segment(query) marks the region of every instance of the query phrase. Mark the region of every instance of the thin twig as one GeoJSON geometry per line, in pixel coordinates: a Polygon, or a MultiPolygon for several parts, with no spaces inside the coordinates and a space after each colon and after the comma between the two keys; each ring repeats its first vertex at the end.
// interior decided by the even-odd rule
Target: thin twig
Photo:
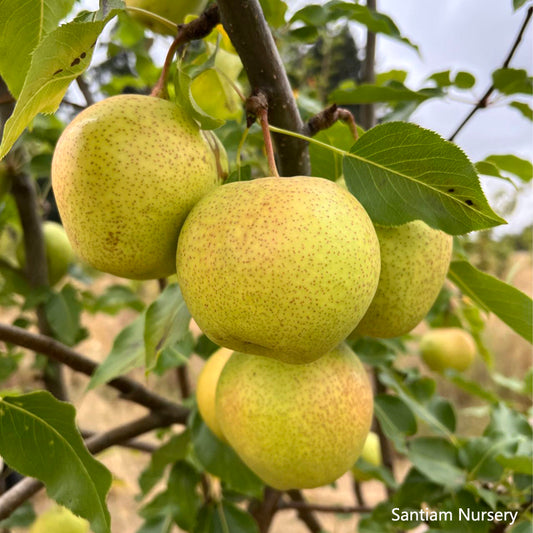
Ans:
{"type": "Polygon", "coordinates": [[[88,84],[85,80],[83,76],[80,76],[76,78],[76,82],[85,99],[87,106],[90,106],[94,104],[94,99],[90,90],[90,88],[88,84]]]}
{"type": "Polygon", "coordinates": [[[302,510],[306,510],[327,513],[347,514],[354,513],[365,513],[370,512],[374,509],[369,506],[348,506],[338,505],[316,504],[308,502],[301,502],[295,501],[287,502],[283,501],[278,504],[278,510],[285,510],[289,509],[302,510]]]}
{"type": "Polygon", "coordinates": [[[152,91],[150,96],[160,97],[164,98],[166,95],[166,82],[173,59],[177,49],[190,41],[204,38],[211,33],[211,32],[220,21],[218,8],[216,4],[211,4],[200,16],[189,23],[178,26],[178,32],[167,53],[160,77],[157,82],[152,91]]]}
{"type": "MultiPolygon", "coordinates": [[[[448,140],[453,141],[458,134],[471,119],[480,109],[485,108],[489,105],[489,98],[495,89],[494,85],[492,84],[457,128],[448,140]]],[[[506,68],[508,67],[521,40],[533,13],[533,6],[528,8],[526,15],[509,53],[508,54],[501,68],[506,68]]]]}
{"type": "Polygon", "coordinates": [[[336,121],[342,121],[347,124],[356,142],[358,139],[357,125],[353,114],[348,109],[340,108],[335,104],[331,105],[309,119],[305,127],[305,134],[312,137],[320,131],[330,128],[336,121]]]}
{"type": "MultiPolygon", "coordinates": [[[[20,346],[42,354],[54,360],[58,361],[75,370],[86,375],[91,376],[99,365],[56,340],[43,335],[31,333],[19,327],[0,323],[0,340],[20,346]]],[[[122,393],[121,397],[127,400],[143,406],[151,410],[172,416],[175,423],[185,424],[189,414],[189,409],[174,403],[154,393],[132,379],[122,376],[110,381],[106,384],[122,393]]]]}
{"type": "MultiPolygon", "coordinates": [[[[367,29],[367,37],[365,51],[365,55],[363,67],[362,83],[375,83],[375,64],[376,42],[376,34],[367,29]]],[[[361,113],[360,120],[363,127],[366,131],[374,126],[376,121],[375,114],[375,107],[373,103],[369,103],[361,106],[361,113]]],[[[377,7],[377,0],[367,0],[367,8],[372,11],[376,11],[377,7]]]]}
{"type": "Polygon", "coordinates": [[[319,521],[314,515],[312,509],[308,508],[307,502],[302,494],[300,490],[288,490],[287,493],[293,502],[291,503],[302,504],[301,507],[297,508],[297,513],[300,520],[307,526],[308,530],[312,533],[320,533],[323,529],[319,521]]]}
{"type": "Polygon", "coordinates": [[[249,512],[251,513],[258,525],[260,533],[267,533],[270,527],[274,515],[277,509],[278,502],[281,496],[281,492],[267,486],[265,487],[262,501],[252,500],[249,506],[249,512]]]}
{"type": "MultiPolygon", "coordinates": [[[[117,444],[122,447],[147,453],[151,453],[155,452],[158,448],[156,445],[138,440],[133,439],[119,443],[117,444]]],[[[85,440],[86,440],[98,434],[94,431],[80,429],[80,433],[85,440]]]]}
{"type": "MultiPolygon", "coordinates": [[[[174,422],[172,418],[158,413],[151,413],[151,414],[112,429],[106,432],[92,436],[86,442],[87,448],[92,454],[96,454],[115,445],[125,442],[155,429],[169,426],[174,422]]],[[[31,497],[42,489],[44,485],[38,480],[31,478],[26,478],[15,485],[0,497],[0,520],[6,518],[16,509],[31,497]]]]}

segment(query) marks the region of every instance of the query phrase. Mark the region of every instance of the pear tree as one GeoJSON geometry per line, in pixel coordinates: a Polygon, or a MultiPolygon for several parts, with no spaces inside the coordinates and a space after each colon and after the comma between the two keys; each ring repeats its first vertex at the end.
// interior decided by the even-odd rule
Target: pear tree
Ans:
{"type": "Polygon", "coordinates": [[[392,39],[407,50],[424,51],[374,1],[356,2],[105,0],[0,1],[0,531],[161,533],[376,532],[432,531],[523,533],[530,530],[533,458],[530,404],[533,375],[528,357],[532,336],[532,301],[520,274],[532,248],[524,236],[497,239],[495,232],[525,195],[533,174],[533,165],[517,153],[497,153],[472,162],[456,138],[478,116],[505,105],[525,121],[531,121],[531,75],[514,64],[533,13],[526,1],[508,1],[521,23],[501,64],[495,64],[488,90],[466,70],[438,71],[415,85],[402,69],[383,72],[375,58],[375,39],[392,39]],[[446,139],[437,121],[430,129],[417,126],[415,110],[427,101],[444,103],[458,95],[472,103],[465,116],[449,117],[456,126],[446,139]],[[486,178],[513,186],[513,202],[491,204],[485,194],[486,178]],[[108,461],[112,447],[121,461],[108,461]],[[131,472],[140,472],[132,490],[131,472]]]}

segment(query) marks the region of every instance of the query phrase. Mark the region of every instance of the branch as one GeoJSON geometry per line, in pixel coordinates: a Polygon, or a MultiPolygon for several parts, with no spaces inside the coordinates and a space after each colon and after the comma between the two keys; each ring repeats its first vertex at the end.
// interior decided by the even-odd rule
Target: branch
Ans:
{"type": "Polygon", "coordinates": [[[314,136],[320,131],[330,128],[336,121],[342,121],[346,123],[350,129],[356,142],[358,139],[357,125],[353,114],[348,109],[340,108],[335,104],[333,104],[311,118],[310,118],[305,126],[305,134],[310,137],[314,136]]]}
{"type": "MultiPolygon", "coordinates": [[[[38,352],[75,370],[86,375],[91,376],[99,365],[54,339],[43,335],[31,333],[21,328],[0,323],[0,340],[10,343],[38,352]]],[[[157,411],[163,415],[170,416],[174,423],[185,424],[189,414],[189,410],[162,397],[150,391],[132,379],[125,377],[118,377],[106,384],[121,392],[123,398],[141,405],[153,411],[157,411]]]]}
{"type": "MultiPolygon", "coordinates": [[[[115,428],[103,433],[92,436],[86,442],[88,450],[93,454],[98,453],[112,446],[126,442],[138,436],[158,428],[171,425],[174,421],[171,417],[157,413],[152,413],[144,417],[115,428]]],[[[0,520],[6,518],[17,508],[32,496],[41,490],[44,486],[42,482],[32,478],[26,478],[14,486],[0,497],[0,520]]]]}
{"type": "Polygon", "coordinates": [[[297,510],[297,513],[300,520],[305,523],[308,529],[312,533],[320,533],[323,529],[320,523],[314,515],[311,509],[307,506],[308,502],[304,498],[300,490],[290,490],[286,492],[293,501],[289,503],[301,505],[297,510]]]}
{"type": "MultiPolygon", "coordinates": [[[[488,100],[495,89],[494,85],[492,84],[470,112],[461,123],[449,138],[448,141],[453,141],[458,134],[476,113],[479,110],[487,107],[489,103],[488,100]]],[[[525,18],[512,46],[511,49],[503,63],[501,68],[507,68],[514,54],[517,49],[533,13],[533,6],[527,10],[525,18]]]]}
{"type": "Polygon", "coordinates": [[[177,49],[190,41],[204,38],[211,33],[211,32],[220,21],[218,7],[216,4],[212,4],[197,18],[187,24],[182,24],[178,26],[178,32],[167,53],[160,77],[157,82],[152,91],[150,96],[160,97],[164,98],[166,95],[166,82],[172,61],[177,49]]]}
{"type": "Polygon", "coordinates": [[[254,518],[258,525],[260,533],[267,533],[270,527],[274,515],[277,509],[278,501],[281,495],[279,491],[267,486],[264,490],[263,499],[261,502],[254,500],[250,503],[248,510],[254,518]]]}
{"type": "Polygon", "coordinates": [[[316,504],[310,503],[306,501],[293,501],[291,502],[280,502],[278,505],[278,510],[286,510],[288,509],[313,511],[325,513],[347,514],[354,513],[364,513],[371,512],[374,508],[367,506],[346,506],[338,505],[316,504]]]}
{"type": "MultiPolygon", "coordinates": [[[[269,122],[277,127],[303,133],[304,127],[284,68],[273,38],[265,19],[258,0],[249,0],[236,4],[235,0],[217,0],[223,25],[243,63],[253,92],[262,91],[268,97],[269,122]]],[[[274,140],[279,161],[281,174],[285,176],[300,175],[309,175],[310,167],[307,143],[287,136],[276,134],[274,140]]]]}
{"type": "Polygon", "coordinates": [[[90,105],[94,104],[94,99],[90,90],[90,88],[88,84],[85,80],[83,76],[82,77],[81,75],[76,78],[76,82],[78,86],[84,97],[87,106],[92,106],[90,105]]]}
{"type": "MultiPolygon", "coordinates": [[[[155,452],[158,448],[154,445],[150,443],[144,442],[140,440],[133,439],[124,442],[116,443],[122,447],[147,453],[151,453],[155,452]]],[[[80,433],[85,441],[86,440],[97,435],[97,432],[87,430],[79,429],[80,433]]]]}
{"type": "MultiPolygon", "coordinates": [[[[362,83],[375,83],[375,63],[376,41],[376,34],[368,30],[363,68],[362,83]]],[[[375,105],[370,103],[361,106],[361,124],[365,130],[370,129],[375,125],[375,105]]],[[[367,0],[367,6],[369,10],[376,11],[377,7],[377,0],[367,0]]]]}

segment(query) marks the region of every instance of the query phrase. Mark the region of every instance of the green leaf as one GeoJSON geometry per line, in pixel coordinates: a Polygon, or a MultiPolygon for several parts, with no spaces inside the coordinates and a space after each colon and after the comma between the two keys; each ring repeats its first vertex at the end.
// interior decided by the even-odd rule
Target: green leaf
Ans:
{"type": "Polygon", "coordinates": [[[401,399],[396,396],[381,394],[374,397],[374,411],[375,415],[379,421],[383,430],[387,437],[393,441],[397,450],[402,452],[406,452],[404,435],[414,435],[417,430],[417,426],[416,419],[411,410],[401,399]]]}
{"type": "Polygon", "coordinates": [[[142,365],[145,359],[145,351],[144,332],[145,314],[143,313],[129,325],[120,332],[115,339],[111,351],[106,358],[98,367],[91,378],[88,388],[91,389],[108,382],[117,377],[124,374],[129,371],[142,365]]]}
{"type": "MultiPolygon", "coordinates": [[[[342,156],[335,152],[316,144],[310,144],[309,151],[313,176],[334,180],[341,178],[343,174],[342,163],[342,156]]],[[[344,150],[349,151],[355,141],[353,136],[347,125],[337,121],[333,126],[316,134],[314,138],[327,144],[344,150]]]]}
{"type": "Polygon", "coordinates": [[[192,530],[196,521],[196,513],[200,506],[200,497],[196,490],[196,488],[202,476],[190,465],[184,461],[178,461],[173,467],[170,473],[166,490],[157,494],[141,511],[140,515],[148,521],[154,523],[161,523],[161,517],[165,519],[164,523],[168,526],[171,522],[175,522],[181,529],[188,531],[192,530]]]}
{"type": "Polygon", "coordinates": [[[483,195],[475,169],[463,152],[455,145],[445,140],[435,133],[412,124],[397,122],[390,122],[378,126],[366,132],[353,146],[350,154],[344,158],[344,176],[348,188],[361,203],[375,223],[385,225],[400,225],[419,218],[429,225],[453,235],[462,234],[475,230],[484,229],[506,222],[493,212],[483,195]]]}
{"type": "Polygon", "coordinates": [[[189,115],[200,124],[201,129],[206,130],[212,130],[217,128],[224,124],[224,121],[213,117],[207,114],[195,101],[191,91],[192,78],[186,73],[180,65],[178,65],[174,79],[174,84],[177,102],[184,108],[186,109],[189,115]]]}
{"type": "Polygon", "coordinates": [[[513,0],[513,6],[515,11],[517,10],[525,4],[527,0],[513,0]]]}
{"type": "Polygon", "coordinates": [[[499,169],[516,177],[525,182],[530,182],[533,178],[533,165],[530,161],[523,159],[511,154],[506,155],[491,155],[486,158],[485,161],[496,166],[499,169]]]}
{"type": "Polygon", "coordinates": [[[200,481],[201,476],[194,468],[184,461],[179,461],[173,467],[169,477],[168,488],[168,492],[174,507],[173,516],[175,523],[181,528],[187,531],[192,529],[196,521],[196,515],[197,511],[200,507],[200,496],[196,491],[196,487],[200,481]]]}
{"type": "Polygon", "coordinates": [[[456,428],[456,419],[455,412],[451,403],[447,400],[443,398],[439,397],[434,397],[428,404],[428,410],[446,427],[452,432],[454,432],[456,428]]]}
{"type": "Polygon", "coordinates": [[[428,80],[434,81],[438,87],[447,87],[452,85],[453,83],[450,76],[450,69],[445,71],[437,72],[428,77],[428,80]]]}
{"type": "Polygon", "coordinates": [[[146,312],[144,337],[145,343],[146,365],[147,370],[153,369],[159,356],[165,348],[170,347],[183,340],[188,332],[188,328],[191,317],[183,299],[179,286],[175,283],[167,286],[159,296],[149,307],[146,312]]]}
{"type": "Polygon", "coordinates": [[[489,424],[483,434],[493,438],[497,436],[504,438],[521,435],[529,439],[533,438],[533,430],[525,416],[502,403],[495,407],[491,414],[491,418],[489,424]]]}
{"type": "Polygon", "coordinates": [[[36,478],[44,483],[50,497],[79,515],[90,521],[94,533],[110,533],[110,517],[105,503],[106,495],[111,485],[111,475],[105,467],[93,458],[86,448],[75,424],[75,410],[72,405],[56,400],[49,392],[39,391],[23,395],[0,398],[0,454],[12,468],[24,475],[36,478]]]}
{"type": "Polygon", "coordinates": [[[514,101],[509,104],[509,106],[514,108],[518,110],[523,116],[531,121],[533,121],[533,109],[527,104],[523,102],[515,101],[514,101]]]}
{"type": "Polygon", "coordinates": [[[285,23],[285,14],[287,10],[287,4],[282,0],[260,0],[261,7],[267,21],[271,27],[277,28],[283,26],[285,23]]]}
{"type": "Polygon", "coordinates": [[[472,74],[468,72],[461,71],[457,73],[454,81],[454,85],[461,89],[468,89],[472,88],[475,84],[475,78],[472,74]]]}
{"type": "Polygon", "coordinates": [[[177,435],[173,435],[170,439],[156,450],[151,456],[150,463],[147,467],[141,474],[139,478],[139,485],[143,495],[147,494],[163,476],[165,468],[170,464],[185,459],[189,450],[191,440],[189,430],[187,430],[177,435]]]}
{"type": "Polygon", "coordinates": [[[107,23],[119,10],[123,5],[122,0],[109,0],[105,3],[112,8],[105,16],[101,13],[93,14],[93,20],[89,22],[74,21],[61,26],[47,34],[39,43],[33,54],[31,63],[13,113],[6,123],[0,148],[0,160],[4,157],[17,139],[38,113],[52,113],[57,109],[70,83],[87,69],[89,65],[97,38],[107,23]]]}
{"type": "Polygon", "coordinates": [[[533,91],[533,78],[528,75],[525,69],[501,68],[494,71],[492,75],[493,84],[496,89],[503,94],[507,95],[521,93],[530,95],[533,91]]]}
{"type": "Polygon", "coordinates": [[[382,367],[379,378],[382,383],[396,392],[398,396],[411,410],[415,415],[425,422],[436,431],[441,434],[452,440],[454,437],[446,425],[425,405],[421,402],[427,400],[428,391],[426,385],[435,387],[435,382],[432,380],[419,380],[414,388],[405,384],[403,376],[394,372],[394,370],[382,367]]]}
{"type": "Polygon", "coordinates": [[[459,466],[457,456],[457,451],[451,443],[444,439],[436,437],[422,437],[411,441],[409,448],[408,457],[415,467],[429,479],[434,482],[443,485],[451,490],[459,488],[465,481],[465,473],[459,466]]]}
{"type": "Polygon", "coordinates": [[[222,502],[210,503],[203,506],[198,513],[198,521],[193,533],[259,533],[258,527],[256,521],[246,512],[227,501],[223,500],[222,502]]]}
{"type": "Polygon", "coordinates": [[[413,91],[404,86],[400,82],[397,86],[382,86],[370,84],[363,84],[350,88],[340,88],[333,91],[329,96],[329,101],[344,105],[364,104],[368,103],[389,102],[412,101],[421,102],[428,99],[428,95],[413,91]]]}
{"type": "Polygon", "coordinates": [[[475,381],[465,378],[463,374],[448,368],[445,374],[448,380],[458,387],[464,390],[470,394],[476,396],[489,403],[497,403],[499,400],[498,396],[488,390],[485,384],[481,384],[475,381]]]}
{"type": "Polygon", "coordinates": [[[477,173],[483,175],[495,177],[505,180],[512,184],[516,188],[515,184],[511,179],[504,176],[500,173],[500,169],[493,163],[489,161],[486,160],[475,163],[475,168],[477,173]]]}
{"type": "Polygon", "coordinates": [[[33,508],[32,504],[29,502],[25,502],[20,506],[16,508],[10,516],[6,519],[0,521],[0,532],[3,527],[7,530],[13,528],[29,528],[36,518],[37,517],[33,508]]]}
{"type": "Polygon", "coordinates": [[[202,420],[196,411],[191,418],[192,441],[197,458],[207,471],[220,478],[232,490],[260,499],[262,494],[263,482],[247,467],[233,450],[228,445],[221,442],[209,429],[202,420]]]}
{"type": "Polygon", "coordinates": [[[83,333],[80,321],[81,307],[76,290],[70,285],[65,285],[59,293],[52,293],[45,304],[45,314],[55,337],[62,342],[71,347],[81,340],[83,333]]]}
{"type": "Polygon", "coordinates": [[[478,479],[482,481],[498,481],[502,475],[503,469],[495,460],[495,456],[500,450],[502,446],[507,446],[509,443],[491,439],[487,437],[472,437],[459,449],[459,459],[463,467],[468,471],[470,479],[478,479]]]}
{"type": "Polygon", "coordinates": [[[217,519],[215,519],[215,532],[225,533],[229,532],[234,533],[259,533],[259,531],[257,523],[250,514],[227,501],[223,501],[217,505],[217,519]],[[217,521],[221,523],[217,528],[217,521]]]}
{"type": "Polygon", "coordinates": [[[520,335],[530,342],[533,342],[532,331],[533,326],[532,313],[532,300],[526,294],[494,277],[480,271],[466,261],[452,261],[448,274],[449,279],[464,293],[484,309],[493,313],[520,335]]]}
{"type": "Polygon", "coordinates": [[[30,0],[0,0],[0,11],[3,15],[0,19],[0,66],[0,74],[6,83],[12,95],[17,98],[22,88],[26,74],[30,66],[32,52],[47,33],[55,29],[61,20],[69,13],[75,0],[57,0],[53,2],[30,0]]]}

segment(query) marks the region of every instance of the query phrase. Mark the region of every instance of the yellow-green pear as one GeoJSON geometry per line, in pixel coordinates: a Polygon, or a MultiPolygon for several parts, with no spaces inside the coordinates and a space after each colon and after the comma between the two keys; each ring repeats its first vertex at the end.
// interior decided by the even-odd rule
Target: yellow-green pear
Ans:
{"type": "MultiPolygon", "coordinates": [[[[382,465],[382,458],[381,447],[378,435],[371,431],[367,436],[359,459],[363,459],[368,463],[377,467],[382,465]]],[[[358,481],[366,481],[373,478],[372,476],[354,465],[351,470],[354,478],[358,481]]]]}
{"type": "MultiPolygon", "coordinates": [[[[199,14],[207,4],[207,0],[124,0],[127,7],[139,8],[150,12],[160,16],[177,24],[182,24],[187,14],[199,14]]],[[[166,35],[172,35],[175,33],[163,23],[158,22],[148,15],[137,12],[131,11],[130,14],[152,31],[166,35]]]]}
{"type": "Polygon", "coordinates": [[[40,515],[33,524],[30,529],[30,533],[89,533],[89,522],[86,520],[73,514],[73,513],[65,507],[55,506],[40,515]]]}
{"type": "Polygon", "coordinates": [[[219,379],[216,398],[216,417],[228,442],[247,466],[269,485],[280,490],[318,487],[332,482],[349,470],[361,452],[370,427],[373,410],[372,390],[363,365],[355,354],[345,343],[313,362],[305,365],[286,364],[274,358],[251,355],[235,352],[226,364],[219,379]]]}
{"type": "Polygon", "coordinates": [[[437,372],[441,372],[448,368],[454,369],[460,371],[466,370],[472,363],[477,352],[476,344],[470,333],[460,328],[454,327],[448,328],[439,328],[431,330],[422,336],[420,343],[420,351],[424,361],[430,369],[437,372]]]}
{"type": "Polygon", "coordinates": [[[368,336],[382,338],[389,338],[402,335],[412,330],[427,314],[437,297],[444,282],[451,258],[452,244],[452,237],[444,232],[432,229],[422,221],[418,220],[394,227],[376,226],[376,231],[379,241],[381,256],[381,271],[377,291],[365,315],[351,336],[368,336]]]}
{"type": "Polygon", "coordinates": [[[247,353],[274,357],[289,363],[305,363],[313,361],[336,346],[347,337],[366,311],[376,290],[380,265],[378,240],[368,214],[352,195],[331,181],[319,178],[297,176],[289,178],[270,177],[223,185],[199,201],[187,218],[180,235],[177,253],[178,281],[188,308],[198,325],[209,338],[219,345],[247,353]]]}
{"type": "MultiPolygon", "coordinates": [[[[71,245],[64,229],[62,225],[52,221],[45,221],[42,226],[44,240],[45,244],[46,258],[48,274],[48,281],[50,286],[54,285],[64,277],[68,271],[69,265],[74,262],[75,256],[71,245]]],[[[24,268],[26,264],[25,253],[22,239],[20,240],[16,249],[17,258],[21,267],[24,268]]]]}
{"type": "Polygon", "coordinates": [[[196,202],[220,183],[215,154],[196,123],[180,107],[163,99],[140,95],[118,95],[99,102],[82,111],[66,128],[57,143],[52,162],[52,184],[62,221],[72,246],[79,256],[96,269],[130,279],[149,279],[167,277],[175,272],[175,258],[178,236],[183,221],[196,202]]]}
{"type": "Polygon", "coordinates": [[[198,379],[196,389],[196,395],[198,408],[203,419],[206,424],[217,437],[224,442],[226,441],[216,417],[215,410],[215,406],[216,390],[220,374],[233,351],[226,348],[221,348],[212,354],[203,367],[198,379]]]}

